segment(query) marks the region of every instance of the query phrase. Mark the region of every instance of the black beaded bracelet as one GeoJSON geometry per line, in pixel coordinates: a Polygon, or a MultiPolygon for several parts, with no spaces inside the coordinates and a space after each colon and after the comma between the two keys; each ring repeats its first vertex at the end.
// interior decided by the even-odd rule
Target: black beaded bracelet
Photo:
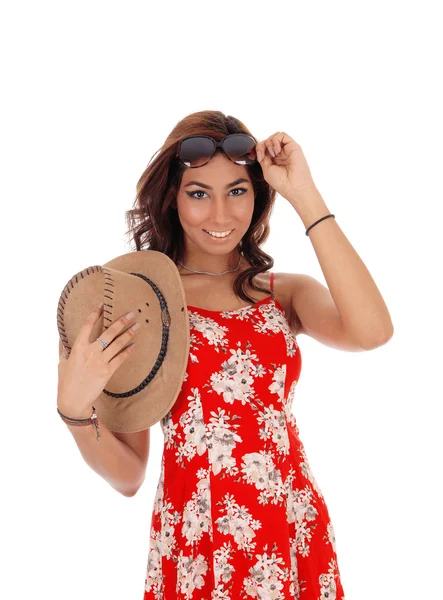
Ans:
{"type": "Polygon", "coordinates": [[[309,231],[316,225],[322,221],[326,219],[331,217],[335,218],[335,216],[334,214],[330,214],[321,218],[314,223],[310,226],[307,229],[305,233],[308,236],[309,231]]]}

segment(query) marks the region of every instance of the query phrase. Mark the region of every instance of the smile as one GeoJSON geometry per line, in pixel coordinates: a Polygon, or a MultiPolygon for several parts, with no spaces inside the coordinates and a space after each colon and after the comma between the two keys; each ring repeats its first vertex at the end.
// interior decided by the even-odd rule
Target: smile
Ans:
{"type": "Polygon", "coordinates": [[[227,232],[214,232],[210,233],[210,232],[206,230],[202,230],[206,233],[213,239],[218,239],[220,240],[229,238],[234,230],[234,229],[230,230],[227,230],[227,232]]]}

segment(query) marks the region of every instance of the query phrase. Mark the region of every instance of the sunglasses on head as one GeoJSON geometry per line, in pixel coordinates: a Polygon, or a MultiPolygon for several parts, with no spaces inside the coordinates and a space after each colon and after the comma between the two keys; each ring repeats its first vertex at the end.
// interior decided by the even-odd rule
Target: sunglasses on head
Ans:
{"type": "Polygon", "coordinates": [[[250,135],[241,133],[235,133],[226,135],[222,140],[218,141],[209,136],[201,135],[190,136],[181,140],[179,144],[176,156],[185,166],[193,168],[202,166],[209,162],[214,155],[217,149],[221,148],[228,158],[237,164],[244,165],[251,164],[257,160],[255,149],[256,142],[250,135]]]}

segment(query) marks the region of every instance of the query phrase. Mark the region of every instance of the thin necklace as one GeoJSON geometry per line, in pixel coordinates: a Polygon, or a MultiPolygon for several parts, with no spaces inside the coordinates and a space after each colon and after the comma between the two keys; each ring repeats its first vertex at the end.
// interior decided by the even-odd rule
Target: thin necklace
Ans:
{"type": "Polygon", "coordinates": [[[189,268],[185,266],[180,262],[178,262],[179,265],[188,270],[197,273],[203,274],[207,274],[217,276],[236,271],[239,268],[241,261],[242,256],[240,256],[240,259],[238,264],[236,268],[234,269],[225,271],[221,273],[212,273],[204,271],[200,271],[189,268]]]}

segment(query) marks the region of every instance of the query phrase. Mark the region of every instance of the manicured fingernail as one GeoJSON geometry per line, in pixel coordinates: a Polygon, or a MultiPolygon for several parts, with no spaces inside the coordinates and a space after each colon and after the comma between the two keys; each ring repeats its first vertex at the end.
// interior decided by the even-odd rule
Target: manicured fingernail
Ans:
{"type": "Polygon", "coordinates": [[[100,309],[103,307],[104,303],[105,302],[101,302],[98,306],[99,310],[100,309]]]}
{"type": "Polygon", "coordinates": [[[257,151],[257,159],[260,161],[262,158],[262,153],[259,149],[259,151],[257,151]]]}

